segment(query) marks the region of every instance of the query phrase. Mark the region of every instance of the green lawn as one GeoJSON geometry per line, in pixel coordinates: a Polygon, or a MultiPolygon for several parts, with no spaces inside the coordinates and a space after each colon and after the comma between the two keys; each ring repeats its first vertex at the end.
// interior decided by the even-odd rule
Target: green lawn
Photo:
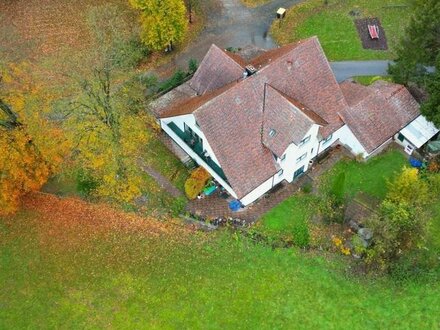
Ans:
{"type": "Polygon", "coordinates": [[[408,6],[411,0],[346,0],[342,1],[330,0],[328,6],[324,5],[324,0],[310,0],[295,6],[289,9],[286,18],[282,21],[275,21],[270,31],[279,44],[284,44],[317,35],[329,60],[335,61],[342,60],[361,60],[384,59],[393,59],[395,55],[394,50],[399,39],[403,34],[404,28],[409,19],[411,12],[408,6]],[[359,11],[360,15],[355,18],[378,17],[385,31],[389,47],[389,51],[363,50],[354,22],[354,17],[348,14],[353,10],[359,11]]]}
{"type": "Polygon", "coordinates": [[[353,77],[352,77],[354,81],[365,86],[368,86],[378,80],[383,80],[387,81],[392,82],[392,78],[389,76],[355,76],[353,77]]]}
{"type": "Polygon", "coordinates": [[[392,179],[401,169],[404,165],[408,163],[406,159],[400,151],[392,150],[378,156],[374,157],[366,162],[357,162],[353,160],[343,160],[339,162],[330,170],[325,174],[331,178],[336,178],[343,171],[345,175],[344,194],[350,197],[354,196],[357,192],[362,192],[381,199],[384,198],[387,191],[387,181],[392,179]]]}
{"type": "MultiPolygon", "coordinates": [[[[256,245],[239,236],[232,238],[229,234],[217,233],[213,234],[156,236],[129,230],[130,225],[123,226],[124,230],[100,231],[90,234],[91,226],[66,226],[67,230],[59,230],[60,219],[49,220],[27,210],[8,220],[0,219],[0,329],[98,329],[107,328],[130,329],[279,329],[283,328],[306,329],[434,329],[440,326],[440,283],[435,281],[397,285],[386,279],[377,280],[346,274],[343,260],[302,253],[295,249],[273,250],[267,247],[256,245]]],[[[103,223],[110,219],[102,218],[103,223]]]]}
{"type": "MultiPolygon", "coordinates": [[[[387,181],[392,179],[395,174],[406,164],[406,159],[399,151],[393,150],[373,158],[365,162],[357,162],[353,160],[343,160],[337,163],[334,167],[324,174],[323,180],[328,178],[330,181],[341,173],[345,173],[344,194],[350,197],[361,191],[381,199],[385,197],[387,181]]],[[[257,228],[265,233],[278,235],[287,234],[292,234],[307,223],[310,217],[316,210],[316,204],[313,196],[304,194],[300,194],[292,196],[265,214],[261,219],[257,228]]]]}

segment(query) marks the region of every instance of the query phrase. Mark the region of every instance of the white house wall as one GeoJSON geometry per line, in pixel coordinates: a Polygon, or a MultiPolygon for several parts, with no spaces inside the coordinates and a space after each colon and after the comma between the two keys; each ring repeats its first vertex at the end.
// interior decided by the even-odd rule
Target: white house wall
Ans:
{"type": "Polygon", "coordinates": [[[355,136],[348,126],[346,125],[345,125],[336,131],[333,135],[335,139],[339,139],[340,142],[350,148],[352,153],[356,155],[361,154],[362,154],[364,158],[368,157],[368,154],[365,149],[355,136]]]}
{"type": "Polygon", "coordinates": [[[293,182],[293,176],[296,171],[304,165],[304,172],[307,171],[309,165],[309,161],[317,155],[319,142],[318,137],[319,125],[313,125],[311,129],[307,133],[304,138],[310,135],[311,139],[306,143],[299,147],[292,143],[288,147],[283,156],[285,155],[285,158],[282,160],[283,157],[277,160],[279,165],[283,171],[283,179],[285,179],[289,182],[293,182]],[[301,161],[297,162],[297,159],[305,153],[308,155],[301,161]]]}
{"type": "Polygon", "coordinates": [[[272,188],[275,184],[273,182],[274,177],[271,177],[258,187],[244,197],[240,199],[240,201],[244,206],[248,205],[253,202],[259,198],[272,188]]]}

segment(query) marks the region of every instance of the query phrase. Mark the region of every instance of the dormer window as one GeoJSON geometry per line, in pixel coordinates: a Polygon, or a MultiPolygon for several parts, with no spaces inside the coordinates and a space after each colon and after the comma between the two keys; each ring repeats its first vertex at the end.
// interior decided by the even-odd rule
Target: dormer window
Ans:
{"type": "Polygon", "coordinates": [[[308,136],[302,140],[300,142],[298,146],[300,147],[310,141],[311,137],[311,135],[308,136]]]}
{"type": "Polygon", "coordinates": [[[269,134],[270,137],[274,137],[276,134],[277,133],[275,129],[270,129],[269,134]]]}
{"type": "Polygon", "coordinates": [[[332,140],[332,134],[330,134],[327,138],[323,140],[322,144],[325,144],[332,140]]]}

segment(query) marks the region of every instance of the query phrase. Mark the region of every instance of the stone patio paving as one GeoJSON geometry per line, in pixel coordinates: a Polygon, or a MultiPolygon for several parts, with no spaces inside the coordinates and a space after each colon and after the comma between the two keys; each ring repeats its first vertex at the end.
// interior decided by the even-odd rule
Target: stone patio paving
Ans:
{"type": "Polygon", "coordinates": [[[343,158],[353,157],[347,149],[342,148],[333,148],[326,159],[313,165],[311,170],[301,176],[290,184],[285,181],[267,193],[258,200],[244,209],[238,212],[233,212],[229,209],[227,200],[221,197],[219,192],[207,197],[190,201],[187,205],[186,210],[193,215],[199,217],[206,219],[212,219],[222,217],[238,218],[250,223],[257,221],[262,215],[289,197],[298,192],[304,186],[309,183],[313,183],[322,173],[334,166],[334,164],[343,158]]]}

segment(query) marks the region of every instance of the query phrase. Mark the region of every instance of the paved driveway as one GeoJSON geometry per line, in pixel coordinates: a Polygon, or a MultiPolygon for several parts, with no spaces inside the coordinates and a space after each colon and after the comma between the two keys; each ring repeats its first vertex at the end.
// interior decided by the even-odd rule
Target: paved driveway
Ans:
{"type": "MultiPolygon", "coordinates": [[[[172,61],[167,67],[173,66],[177,66],[183,69],[187,68],[189,59],[194,58],[200,62],[210,47],[213,43],[222,48],[235,47],[243,47],[251,44],[264,49],[270,49],[277,46],[273,39],[269,36],[268,31],[275,17],[276,10],[280,7],[289,7],[304,0],[274,0],[267,4],[256,8],[248,8],[242,5],[240,0],[217,0],[217,5],[208,10],[207,25],[194,42],[193,42],[172,61]]],[[[385,75],[389,61],[345,61],[341,62],[332,62],[331,66],[335,74],[338,81],[342,81],[353,76],[372,75],[385,75]]]]}
{"type": "Polygon", "coordinates": [[[279,7],[289,7],[301,1],[299,0],[275,0],[265,5],[255,8],[248,8],[242,5],[240,0],[219,0],[219,6],[214,6],[208,14],[207,25],[195,41],[176,57],[173,63],[182,68],[186,68],[190,58],[194,58],[200,61],[213,43],[222,48],[235,47],[243,47],[251,44],[261,48],[268,49],[273,48],[277,46],[273,40],[267,33],[279,7]]]}

